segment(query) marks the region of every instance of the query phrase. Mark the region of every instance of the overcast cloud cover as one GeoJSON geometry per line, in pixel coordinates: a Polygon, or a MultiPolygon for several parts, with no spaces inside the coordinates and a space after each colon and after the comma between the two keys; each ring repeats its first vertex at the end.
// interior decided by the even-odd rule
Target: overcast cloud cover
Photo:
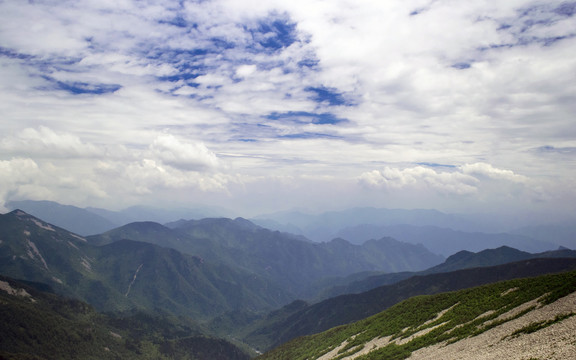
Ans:
{"type": "Polygon", "coordinates": [[[218,204],[247,215],[296,207],[323,210],[360,206],[399,208],[435,208],[446,211],[556,211],[573,214],[576,207],[576,1],[353,0],[216,0],[212,1],[126,0],[0,0],[0,203],[21,199],[52,200],[67,204],[118,209],[137,204],[160,205],[218,204]]]}

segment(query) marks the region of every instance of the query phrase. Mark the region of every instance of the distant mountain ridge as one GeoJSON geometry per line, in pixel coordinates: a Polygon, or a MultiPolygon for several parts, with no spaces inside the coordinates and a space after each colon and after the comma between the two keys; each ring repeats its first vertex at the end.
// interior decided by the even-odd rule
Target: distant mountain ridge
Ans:
{"type": "Polygon", "coordinates": [[[196,208],[163,209],[143,206],[134,206],[118,211],[113,211],[90,207],[84,209],[70,205],[64,205],[51,201],[39,201],[26,200],[22,201],[10,201],[5,205],[10,210],[20,209],[30,214],[62,228],[83,236],[99,234],[129,223],[139,221],[152,221],[162,223],[174,221],[181,218],[190,219],[199,219],[207,217],[226,216],[231,216],[231,212],[225,209],[204,206],[196,208]]]}
{"type": "Polygon", "coordinates": [[[49,201],[12,201],[5,204],[8,208],[13,210],[18,209],[22,210],[47,222],[55,225],[77,234],[84,236],[101,233],[121,225],[120,223],[103,217],[84,209],[69,205],[62,205],[58,203],[49,201]]]}
{"type": "Polygon", "coordinates": [[[528,226],[518,229],[512,231],[512,233],[525,236],[529,236],[535,239],[543,241],[547,241],[552,238],[554,242],[562,246],[572,249],[576,249],[576,221],[568,221],[544,225],[536,225],[528,226]]]}
{"type": "Polygon", "coordinates": [[[576,258],[576,250],[561,249],[539,253],[529,253],[505,246],[494,249],[486,249],[476,253],[468,251],[461,251],[449,257],[443,263],[422,271],[416,272],[386,273],[376,274],[372,274],[363,278],[354,280],[344,284],[325,289],[321,295],[320,299],[325,299],[345,294],[355,294],[371,290],[380,286],[389,285],[416,275],[425,275],[479,267],[484,267],[495,266],[525,260],[543,258],[576,258]]]}
{"type": "MultiPolygon", "coordinates": [[[[459,230],[481,230],[481,226],[463,217],[443,213],[437,210],[427,209],[394,209],[364,207],[343,210],[326,212],[314,215],[293,211],[282,212],[257,216],[252,219],[255,223],[271,226],[279,226],[295,231],[299,229],[301,234],[315,241],[327,241],[334,238],[339,237],[338,232],[345,228],[366,224],[385,226],[402,224],[418,226],[434,226],[459,230]]],[[[381,235],[373,238],[381,238],[381,235]]]]}
{"type": "Polygon", "coordinates": [[[355,243],[361,243],[367,240],[384,236],[392,237],[398,240],[414,244],[422,244],[435,253],[448,256],[463,250],[477,252],[485,249],[506,246],[529,252],[541,252],[557,248],[559,245],[548,241],[535,239],[526,235],[502,233],[492,233],[470,232],[456,230],[435,226],[391,225],[364,224],[342,229],[336,235],[355,243]]]}
{"type": "Polygon", "coordinates": [[[184,253],[193,254],[208,260],[220,262],[268,277],[296,296],[306,296],[312,291],[309,287],[322,278],[326,277],[343,276],[362,271],[373,270],[392,272],[427,268],[443,261],[442,257],[433,254],[421,245],[405,244],[389,238],[370,241],[362,245],[354,245],[342,239],[335,239],[326,243],[313,243],[304,238],[291,234],[265,229],[245,219],[214,218],[198,220],[181,221],[170,223],[165,226],[153,223],[132,223],[97,236],[92,236],[87,239],[93,244],[105,244],[124,239],[129,239],[154,243],[158,245],[174,248],[184,253]]]}

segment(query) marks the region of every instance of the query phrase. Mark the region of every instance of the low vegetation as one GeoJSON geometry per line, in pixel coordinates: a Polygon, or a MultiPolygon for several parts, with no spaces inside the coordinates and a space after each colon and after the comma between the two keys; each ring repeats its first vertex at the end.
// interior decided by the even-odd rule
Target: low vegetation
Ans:
{"type": "Polygon", "coordinates": [[[244,351],[227,341],[203,335],[201,329],[194,323],[185,319],[151,314],[137,311],[123,314],[102,314],[97,312],[89,305],[81,301],[68,299],[52,294],[42,292],[6,277],[0,277],[0,352],[0,359],[136,359],[140,360],[153,359],[228,360],[247,360],[251,357],[244,351]]]}
{"type": "MultiPolygon", "coordinates": [[[[336,352],[331,359],[339,359],[358,353],[375,340],[389,338],[385,346],[367,349],[366,354],[357,357],[358,360],[395,359],[407,359],[413,351],[439,343],[450,343],[469,337],[476,336],[504,322],[517,318],[539,306],[552,303],[562,297],[576,291],[576,271],[534,278],[511,280],[459,291],[427,296],[417,296],[404,301],[379,314],[355,323],[334,328],[326,332],[315,335],[298,338],[261,356],[259,360],[281,360],[316,359],[332,351],[336,352]],[[500,316],[531,301],[535,304],[504,318],[500,316]]],[[[533,324],[519,332],[536,331],[573,315],[567,314],[552,321],[533,324]]]]}

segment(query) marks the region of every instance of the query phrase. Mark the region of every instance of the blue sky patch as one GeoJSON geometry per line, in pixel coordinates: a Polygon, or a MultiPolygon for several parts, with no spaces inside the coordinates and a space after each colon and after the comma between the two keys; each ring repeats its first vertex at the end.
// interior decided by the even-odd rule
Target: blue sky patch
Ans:
{"type": "Polygon", "coordinates": [[[319,87],[308,87],[304,90],[313,94],[312,99],[317,102],[321,103],[328,102],[331,106],[344,105],[352,105],[347,102],[343,95],[333,88],[319,87]]]}
{"type": "Polygon", "coordinates": [[[255,28],[246,28],[247,31],[251,33],[253,40],[263,48],[267,50],[275,51],[289,46],[298,40],[297,39],[296,24],[292,22],[286,17],[279,18],[276,16],[272,16],[269,18],[259,21],[255,28]]]}
{"type": "Polygon", "coordinates": [[[572,155],[576,154],[576,147],[556,147],[548,145],[544,145],[546,146],[542,146],[535,149],[538,153],[546,153],[551,154],[549,153],[561,154],[572,155]]]}
{"type": "Polygon", "coordinates": [[[290,139],[316,139],[320,138],[333,139],[340,139],[343,137],[339,136],[338,136],[320,133],[304,132],[302,133],[290,134],[277,136],[277,138],[290,139]]]}
{"type": "Polygon", "coordinates": [[[454,165],[442,164],[426,162],[419,162],[415,164],[428,167],[438,168],[437,167],[451,168],[455,168],[458,167],[454,165]]]}
{"type": "Polygon", "coordinates": [[[453,64],[452,67],[460,70],[469,69],[471,66],[471,64],[466,62],[460,62],[453,64]]]}
{"type": "Polygon", "coordinates": [[[0,47],[0,57],[6,57],[14,59],[25,60],[29,60],[34,58],[34,56],[17,52],[11,49],[3,47],[0,47]]]}
{"type": "Polygon", "coordinates": [[[555,13],[569,17],[575,16],[576,12],[576,2],[566,2],[564,3],[563,3],[554,10],[555,13]]]}
{"type": "Polygon", "coordinates": [[[53,89],[59,90],[63,90],[75,95],[88,94],[99,95],[116,92],[123,86],[116,84],[103,84],[101,83],[97,84],[82,82],[65,82],[56,80],[46,76],[43,77],[52,84],[53,89]]]}
{"type": "Polygon", "coordinates": [[[294,111],[282,113],[274,112],[266,116],[267,119],[274,120],[282,120],[289,121],[297,123],[304,124],[310,123],[322,125],[333,125],[349,121],[348,120],[339,118],[333,114],[329,113],[320,113],[320,114],[308,112],[295,112],[294,111]]]}
{"type": "Polygon", "coordinates": [[[298,67],[303,68],[308,68],[315,69],[317,68],[319,64],[319,60],[310,58],[309,59],[305,59],[298,62],[298,67]]]}

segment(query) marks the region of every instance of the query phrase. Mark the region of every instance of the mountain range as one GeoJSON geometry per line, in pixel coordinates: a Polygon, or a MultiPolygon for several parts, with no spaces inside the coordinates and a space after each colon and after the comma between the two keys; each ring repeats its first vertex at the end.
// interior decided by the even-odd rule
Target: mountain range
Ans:
{"type": "Polygon", "coordinates": [[[463,250],[447,258],[445,262],[420,272],[376,273],[366,274],[364,277],[357,274],[353,277],[348,277],[335,282],[340,282],[340,284],[330,287],[325,288],[318,298],[321,300],[345,294],[352,294],[364,292],[376,288],[380,286],[389,285],[417,275],[425,275],[437,273],[450,272],[470,268],[495,266],[525,260],[544,258],[576,258],[576,251],[567,249],[561,249],[539,253],[529,253],[505,246],[494,249],[488,249],[480,251],[476,253],[463,250]]]}
{"type": "MultiPolygon", "coordinates": [[[[576,225],[574,220],[555,223],[542,224],[525,221],[529,226],[518,226],[523,222],[513,219],[503,220],[494,216],[462,214],[448,214],[435,210],[417,209],[354,208],[345,210],[311,214],[295,211],[291,211],[260,215],[250,219],[253,223],[269,229],[300,235],[316,242],[326,242],[336,238],[343,238],[355,244],[360,244],[367,240],[388,237],[414,244],[422,244],[432,252],[447,257],[461,250],[475,251],[502,246],[508,246],[531,252],[540,252],[554,249],[560,246],[576,249],[576,225]]],[[[150,221],[164,224],[182,219],[186,220],[235,216],[232,211],[217,207],[197,206],[168,209],[140,206],[134,206],[118,211],[89,207],[81,208],[49,201],[35,201],[28,200],[7,202],[6,207],[13,210],[17,208],[55,225],[84,236],[98,234],[134,222],[150,221]]]]}
{"type": "MultiPolygon", "coordinates": [[[[84,236],[18,209],[0,216],[0,284],[5,293],[0,300],[15,307],[2,313],[7,317],[12,312],[19,327],[0,326],[9,341],[0,348],[6,358],[47,358],[44,353],[34,354],[31,338],[46,352],[51,338],[41,336],[34,324],[41,328],[60,322],[66,326],[54,336],[69,336],[79,350],[60,358],[90,358],[88,340],[93,338],[100,349],[94,351],[96,358],[132,358],[184,359],[192,352],[197,359],[220,358],[207,348],[221,349],[225,357],[242,359],[254,352],[248,346],[265,351],[299,337],[318,333],[364,319],[410,298],[458,290],[509,279],[576,270],[576,251],[563,248],[551,251],[524,251],[500,244],[519,244],[529,249],[550,249],[553,244],[522,235],[472,233],[424,225],[426,219],[460,222],[459,218],[432,211],[384,211],[380,209],[360,209],[360,216],[343,221],[339,212],[322,216],[326,228],[337,229],[336,233],[345,236],[351,231],[358,235],[361,229],[395,230],[398,238],[404,233],[408,242],[385,236],[352,242],[339,237],[317,243],[302,235],[268,229],[244,218],[207,218],[160,223],[151,221],[132,222],[89,236],[84,236]],[[380,218],[383,213],[396,222],[412,220],[412,225],[349,225],[360,219],[380,218]],[[475,246],[479,251],[461,250],[445,259],[417,241],[426,237],[428,245],[441,249],[475,246]],[[121,337],[112,336],[116,343],[102,354],[103,341],[110,341],[111,332],[121,337]],[[41,300],[36,308],[30,297],[17,295],[25,292],[41,300]],[[86,336],[87,324],[93,324],[94,334],[86,336]],[[69,322],[58,320],[70,311],[69,322]],[[486,250],[479,244],[500,246],[486,250]],[[244,345],[244,351],[229,342],[244,345]]],[[[116,214],[102,210],[91,211],[48,202],[41,205],[69,221],[90,223],[92,216],[106,220],[95,224],[110,226],[116,214]]],[[[149,210],[139,209],[137,213],[144,214],[149,210]]]]}
{"type": "Polygon", "coordinates": [[[264,277],[222,264],[211,263],[199,257],[181,253],[175,250],[148,243],[128,240],[122,240],[102,246],[91,245],[84,238],[52,225],[19,210],[0,216],[0,273],[14,278],[45,283],[54,289],[57,293],[87,301],[101,311],[119,311],[134,308],[151,310],[158,308],[176,314],[202,319],[235,309],[251,309],[255,311],[274,308],[285,303],[291,299],[287,293],[264,277]]]}
{"type": "Polygon", "coordinates": [[[540,240],[527,235],[504,233],[493,233],[471,232],[456,230],[434,226],[394,225],[380,225],[365,224],[341,229],[336,234],[337,236],[355,243],[361,243],[367,240],[384,236],[388,236],[407,243],[416,244],[423,244],[432,252],[446,257],[463,250],[475,252],[490,248],[496,248],[502,246],[506,246],[529,252],[541,252],[557,248],[561,245],[549,241],[544,237],[540,240]]]}
{"type": "Polygon", "coordinates": [[[150,222],[132,223],[99,235],[86,238],[91,243],[97,245],[107,244],[123,239],[137,240],[175,249],[183,253],[193,254],[211,262],[220,262],[232,267],[242,269],[269,279],[286,291],[292,294],[294,298],[308,296],[318,291],[317,282],[327,277],[336,277],[364,271],[379,271],[392,272],[421,270],[443,262],[443,258],[432,253],[422,246],[403,243],[390,238],[368,241],[359,246],[338,238],[326,243],[314,243],[302,237],[270,230],[260,227],[245,219],[209,218],[200,220],[183,220],[163,225],[150,222]]]}
{"type": "Polygon", "coordinates": [[[23,200],[21,201],[10,201],[5,206],[12,210],[20,209],[47,222],[83,236],[98,234],[132,222],[143,221],[151,221],[163,223],[181,219],[199,219],[209,217],[231,216],[231,211],[221,208],[202,206],[191,208],[164,209],[144,206],[134,206],[118,211],[114,211],[93,207],[81,208],[70,205],[64,205],[51,201],[41,201],[23,200]]]}

